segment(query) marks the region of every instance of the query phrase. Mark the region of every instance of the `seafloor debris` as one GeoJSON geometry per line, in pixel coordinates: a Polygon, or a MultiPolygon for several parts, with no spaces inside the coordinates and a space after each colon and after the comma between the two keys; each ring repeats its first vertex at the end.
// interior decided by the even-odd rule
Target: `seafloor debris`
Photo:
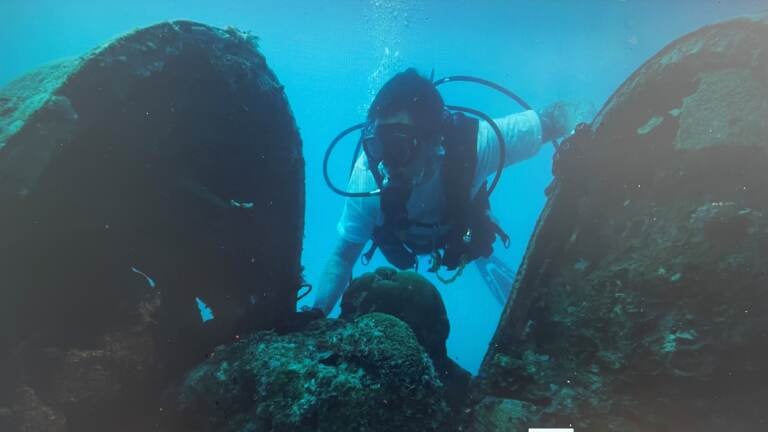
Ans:
{"type": "Polygon", "coordinates": [[[444,389],[427,354],[408,325],[388,314],[373,313],[359,316],[353,321],[321,319],[313,322],[303,331],[280,336],[272,332],[259,332],[216,350],[206,361],[190,372],[177,392],[180,409],[175,430],[213,430],[221,432],[262,431],[332,432],[341,431],[389,431],[396,432],[442,430],[450,412],[444,398],[444,389]]]}
{"type": "Polygon", "coordinates": [[[52,430],[64,424],[69,431],[151,430],[158,396],[167,382],[198,362],[216,345],[245,330],[269,327],[294,311],[295,293],[301,282],[300,254],[303,229],[304,177],[300,138],[282,88],[249,35],[178,20],[133,32],[77,59],[48,66],[28,74],[0,89],[0,272],[2,279],[0,300],[0,430],[41,430],[42,415],[49,417],[52,430]],[[216,317],[203,324],[195,301],[203,298],[216,317]]]}
{"type": "Polygon", "coordinates": [[[624,431],[685,431],[764,430],[768,420],[768,272],[768,140],[768,16],[738,19],[703,28],[671,44],[640,68],[615,93],[593,123],[590,136],[565,147],[556,159],[556,178],[518,277],[515,302],[508,304],[482,368],[476,396],[481,401],[472,431],[501,431],[507,428],[487,421],[488,415],[507,415],[539,427],[575,426],[576,430],[624,431]]]}

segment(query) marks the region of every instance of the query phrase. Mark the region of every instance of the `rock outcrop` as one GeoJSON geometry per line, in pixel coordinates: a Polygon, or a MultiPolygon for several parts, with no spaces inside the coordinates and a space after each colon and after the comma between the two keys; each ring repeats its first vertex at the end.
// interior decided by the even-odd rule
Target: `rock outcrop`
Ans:
{"type": "Polygon", "coordinates": [[[174,426],[175,430],[207,430],[225,432],[294,431],[298,432],[375,431],[423,431],[442,430],[449,413],[444,398],[443,387],[427,354],[408,325],[388,314],[370,313],[351,321],[322,319],[312,322],[304,331],[278,335],[273,332],[259,332],[216,350],[208,360],[190,372],[177,394],[180,405],[179,425],[174,426]]]}
{"type": "Polygon", "coordinates": [[[488,418],[505,416],[510,424],[525,419],[521,426],[560,427],[574,425],[576,430],[623,431],[733,431],[762,430],[768,427],[768,386],[768,193],[768,16],[732,20],[704,28],[675,41],[642,66],[615,93],[589,128],[583,130],[558,152],[547,203],[518,274],[514,298],[508,304],[482,368],[476,395],[481,401],[472,431],[502,431],[488,418]]]}
{"type": "Polygon", "coordinates": [[[253,37],[233,29],[222,30],[191,22],[177,21],[142,29],[122,37],[82,57],[42,68],[0,88],[0,276],[0,425],[3,430],[61,430],[146,430],[158,408],[156,398],[165,384],[205,358],[214,346],[232,340],[239,332],[270,327],[293,312],[301,278],[300,255],[303,230],[304,180],[301,142],[282,87],[258,50],[253,37]],[[214,320],[202,321],[197,300],[211,309],[214,320]]]}

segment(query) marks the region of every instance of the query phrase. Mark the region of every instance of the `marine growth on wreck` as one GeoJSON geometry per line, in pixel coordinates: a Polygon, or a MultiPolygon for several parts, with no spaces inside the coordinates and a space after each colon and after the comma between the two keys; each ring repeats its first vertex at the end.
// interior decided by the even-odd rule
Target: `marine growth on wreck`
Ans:
{"type": "Polygon", "coordinates": [[[673,42],[637,70],[613,95],[594,121],[566,143],[556,157],[550,194],[516,281],[516,298],[507,305],[478,380],[477,398],[508,399],[519,405],[497,404],[491,411],[508,411],[514,416],[532,416],[539,425],[574,424],[576,429],[637,431],[654,430],[749,430],[767,422],[764,411],[768,329],[766,325],[766,198],[768,152],[768,22],[763,15],[708,26],[673,42]]]}

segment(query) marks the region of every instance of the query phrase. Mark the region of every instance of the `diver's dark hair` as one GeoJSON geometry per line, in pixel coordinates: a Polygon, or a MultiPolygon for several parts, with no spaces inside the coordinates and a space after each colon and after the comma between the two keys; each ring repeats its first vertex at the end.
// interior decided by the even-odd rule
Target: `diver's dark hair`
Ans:
{"type": "Polygon", "coordinates": [[[384,84],[375,97],[368,111],[368,120],[372,121],[378,118],[387,117],[405,111],[411,116],[415,125],[422,135],[430,135],[438,131],[443,120],[444,101],[431,80],[421,75],[413,67],[397,74],[384,84]]]}

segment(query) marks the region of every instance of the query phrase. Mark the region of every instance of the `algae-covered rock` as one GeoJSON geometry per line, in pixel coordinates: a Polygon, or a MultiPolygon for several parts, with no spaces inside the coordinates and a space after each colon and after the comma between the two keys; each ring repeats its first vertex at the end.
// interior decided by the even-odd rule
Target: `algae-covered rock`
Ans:
{"type": "Polygon", "coordinates": [[[572,423],[576,430],[624,431],[722,430],[763,430],[768,422],[764,407],[768,404],[768,250],[768,48],[768,16],[738,19],[704,28],[675,41],[641,67],[613,95],[589,129],[584,129],[557,153],[554,169],[556,178],[520,270],[515,287],[516,297],[508,303],[482,368],[477,394],[532,403],[536,427],[564,427],[572,423]]]}
{"type": "Polygon", "coordinates": [[[393,268],[381,267],[372,272],[364,274],[352,280],[342,299],[340,318],[350,320],[372,312],[378,312],[392,315],[408,324],[414,332],[419,342],[426,350],[433,362],[438,375],[445,386],[448,402],[451,407],[458,409],[463,403],[468,391],[471,375],[448,357],[446,347],[450,326],[444,304],[437,288],[421,275],[412,271],[399,271],[393,268]]]}
{"type": "Polygon", "coordinates": [[[443,388],[426,353],[406,324],[388,314],[375,313],[362,316],[349,323],[339,320],[321,320],[313,322],[305,331],[280,336],[272,332],[260,332],[214,351],[209,359],[190,372],[179,392],[182,425],[180,430],[243,431],[422,431],[439,430],[448,413],[443,397],[443,388]]]}
{"type": "Polygon", "coordinates": [[[535,408],[532,404],[515,400],[490,397],[486,397],[475,406],[473,416],[473,423],[464,430],[471,432],[523,431],[527,431],[532,424],[535,418],[535,408]]]}
{"type": "Polygon", "coordinates": [[[445,344],[450,331],[450,326],[442,299],[437,289],[424,277],[413,271],[398,271],[392,268],[382,267],[353,279],[342,298],[340,318],[351,319],[372,312],[381,312],[395,316],[408,324],[414,332],[421,344],[433,358],[445,357],[447,353],[445,344]]]}
{"type": "Polygon", "coordinates": [[[214,347],[246,329],[268,328],[293,311],[301,277],[300,256],[303,227],[304,181],[300,139],[281,84],[267,65],[253,37],[233,29],[221,30],[185,20],[160,24],[125,35],[77,59],[52,64],[24,76],[0,89],[0,275],[0,365],[12,365],[10,385],[0,385],[0,407],[8,407],[19,420],[19,430],[26,430],[16,390],[28,388],[66,422],[68,430],[147,430],[157,410],[157,393],[167,382],[198,362],[214,347]],[[211,309],[215,319],[204,323],[198,310],[197,299],[211,309]]]}

